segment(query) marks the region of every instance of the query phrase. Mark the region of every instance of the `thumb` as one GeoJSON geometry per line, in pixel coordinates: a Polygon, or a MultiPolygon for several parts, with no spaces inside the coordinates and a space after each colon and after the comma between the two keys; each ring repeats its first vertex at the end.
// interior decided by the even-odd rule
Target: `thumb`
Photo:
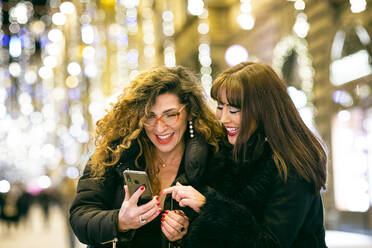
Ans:
{"type": "Polygon", "coordinates": [[[126,185],[124,185],[125,195],[125,197],[124,201],[128,201],[130,198],[129,189],[128,191],[128,186],[126,185]]]}
{"type": "Polygon", "coordinates": [[[184,186],[182,184],[177,181],[176,184],[176,186],[184,186]]]}

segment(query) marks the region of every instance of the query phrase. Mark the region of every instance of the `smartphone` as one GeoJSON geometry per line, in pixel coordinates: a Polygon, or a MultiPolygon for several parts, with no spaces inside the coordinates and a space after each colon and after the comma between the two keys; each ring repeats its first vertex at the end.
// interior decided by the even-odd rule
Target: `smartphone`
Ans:
{"type": "Polygon", "coordinates": [[[124,170],[123,174],[125,182],[128,187],[129,192],[130,196],[132,196],[140,186],[144,186],[145,190],[140,197],[139,202],[139,204],[142,204],[152,200],[152,191],[150,181],[148,176],[146,172],[145,171],[129,170],[124,170]]]}

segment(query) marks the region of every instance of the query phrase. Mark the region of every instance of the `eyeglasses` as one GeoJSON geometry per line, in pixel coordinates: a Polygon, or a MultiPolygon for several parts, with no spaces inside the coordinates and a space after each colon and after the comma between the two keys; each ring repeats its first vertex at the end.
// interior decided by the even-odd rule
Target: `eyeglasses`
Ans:
{"type": "Polygon", "coordinates": [[[152,127],[155,126],[156,122],[158,121],[162,121],[165,125],[170,126],[171,126],[175,125],[180,118],[180,116],[181,112],[186,105],[184,105],[177,111],[173,111],[167,112],[158,117],[156,115],[152,115],[146,119],[145,118],[144,125],[152,127]]]}

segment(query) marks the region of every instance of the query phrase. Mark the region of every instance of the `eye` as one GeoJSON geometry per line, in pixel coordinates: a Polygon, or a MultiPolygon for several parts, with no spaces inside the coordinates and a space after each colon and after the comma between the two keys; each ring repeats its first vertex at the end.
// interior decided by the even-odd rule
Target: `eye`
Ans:
{"type": "Polygon", "coordinates": [[[222,110],[223,108],[223,104],[218,104],[217,107],[218,110],[222,110]]]}
{"type": "Polygon", "coordinates": [[[229,107],[229,111],[231,114],[235,114],[240,112],[240,109],[238,108],[233,107],[229,107]]]}
{"type": "Polygon", "coordinates": [[[177,112],[173,113],[166,113],[165,116],[167,118],[169,118],[177,116],[177,112]]]}

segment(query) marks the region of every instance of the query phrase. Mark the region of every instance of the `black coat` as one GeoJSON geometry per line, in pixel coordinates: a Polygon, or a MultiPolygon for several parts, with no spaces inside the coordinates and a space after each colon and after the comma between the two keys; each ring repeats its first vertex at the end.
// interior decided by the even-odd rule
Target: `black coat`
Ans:
{"type": "MultiPolygon", "coordinates": [[[[71,226],[76,236],[82,243],[89,244],[89,247],[112,247],[112,242],[114,238],[118,238],[118,242],[117,247],[169,247],[167,239],[162,234],[160,227],[160,216],[151,222],[136,230],[132,230],[119,234],[117,224],[119,210],[124,199],[125,194],[123,189],[124,181],[122,173],[126,169],[138,170],[140,169],[134,167],[134,161],[139,151],[138,144],[134,143],[129,149],[123,153],[118,163],[112,167],[108,167],[103,178],[98,180],[90,177],[90,167],[86,166],[83,176],[79,179],[76,196],[70,210],[70,220],[71,226]]],[[[213,165],[224,164],[224,153],[220,153],[216,156],[212,147],[203,142],[201,138],[196,137],[187,141],[183,158],[177,175],[172,185],[174,185],[177,181],[185,185],[192,185],[197,188],[201,186],[201,178],[207,164],[213,165]]],[[[171,195],[167,195],[164,205],[164,210],[181,209],[175,201],[171,199],[171,195]]],[[[195,214],[190,208],[182,208],[191,220],[195,214]]],[[[145,169],[143,159],[140,159],[140,163],[143,167],[140,171],[145,169]]]]}
{"type": "Polygon", "coordinates": [[[211,187],[201,189],[206,197],[206,203],[201,209],[200,215],[193,221],[188,234],[184,239],[184,247],[191,248],[207,247],[220,248],[263,247],[322,248],[326,247],[322,200],[320,194],[314,191],[314,186],[299,177],[293,168],[289,168],[289,176],[286,184],[280,177],[273,160],[271,148],[261,135],[256,132],[249,140],[248,152],[250,159],[245,163],[233,164],[229,167],[209,167],[205,174],[207,182],[211,187]]]}

